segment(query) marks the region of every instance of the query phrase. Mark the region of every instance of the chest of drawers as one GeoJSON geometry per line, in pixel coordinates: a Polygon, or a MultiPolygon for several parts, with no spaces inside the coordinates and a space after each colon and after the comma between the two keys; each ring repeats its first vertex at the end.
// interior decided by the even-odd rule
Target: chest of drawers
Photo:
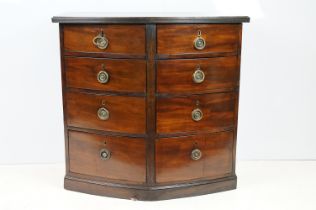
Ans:
{"type": "Polygon", "coordinates": [[[58,22],[60,27],[61,65],[65,135],[66,163],[65,189],[100,195],[139,200],[158,200],[212,193],[236,188],[235,161],[237,128],[242,22],[249,22],[249,17],[129,17],[53,17],[53,22],[58,22]]]}

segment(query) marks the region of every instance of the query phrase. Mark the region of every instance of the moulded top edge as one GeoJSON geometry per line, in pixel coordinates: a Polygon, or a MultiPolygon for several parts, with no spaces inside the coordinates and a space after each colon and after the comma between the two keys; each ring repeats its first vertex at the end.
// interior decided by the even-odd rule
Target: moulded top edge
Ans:
{"type": "Polygon", "coordinates": [[[54,16],[51,21],[55,23],[78,24],[84,24],[89,23],[100,24],[104,23],[121,24],[161,24],[184,23],[237,23],[250,22],[250,18],[247,16],[196,16],[186,17],[182,16],[164,17],[151,17],[129,16],[131,17],[125,16],[54,16]]]}

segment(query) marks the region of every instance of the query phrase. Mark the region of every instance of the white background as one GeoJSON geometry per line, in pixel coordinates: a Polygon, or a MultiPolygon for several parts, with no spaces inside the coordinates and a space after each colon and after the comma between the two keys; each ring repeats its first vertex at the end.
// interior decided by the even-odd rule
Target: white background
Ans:
{"type": "Polygon", "coordinates": [[[201,0],[197,1],[187,0],[176,1],[168,0],[151,1],[147,0],[117,0],[113,1],[81,0],[66,0],[48,1],[32,0],[0,0],[0,141],[0,164],[63,162],[64,158],[64,149],[60,70],[58,25],[50,22],[52,16],[67,12],[145,12],[149,13],[178,12],[186,12],[213,15],[247,15],[252,18],[250,24],[244,24],[241,75],[241,87],[239,129],[237,155],[239,159],[316,159],[316,136],[315,132],[316,106],[316,66],[315,62],[316,50],[316,26],[316,1],[308,0],[252,0],[233,1],[221,0],[201,0]]]}

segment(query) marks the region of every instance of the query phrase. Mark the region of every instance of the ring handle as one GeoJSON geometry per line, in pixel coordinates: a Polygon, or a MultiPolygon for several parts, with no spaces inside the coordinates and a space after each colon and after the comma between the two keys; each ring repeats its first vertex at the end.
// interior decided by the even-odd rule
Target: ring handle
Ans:
{"type": "Polygon", "coordinates": [[[110,78],[109,74],[105,69],[105,64],[103,64],[101,65],[102,69],[102,70],[98,72],[97,77],[98,82],[102,84],[108,83],[108,82],[110,78]]]}
{"type": "Polygon", "coordinates": [[[109,74],[105,71],[103,70],[98,72],[97,77],[98,82],[102,84],[106,84],[109,80],[109,74]]]}
{"type": "Polygon", "coordinates": [[[198,122],[196,121],[200,121],[203,117],[203,113],[201,109],[197,108],[193,110],[191,114],[192,120],[198,122]]]}
{"type": "Polygon", "coordinates": [[[104,121],[109,119],[110,114],[108,110],[104,107],[102,107],[98,109],[97,114],[99,119],[104,121]]]}
{"type": "Polygon", "coordinates": [[[109,43],[108,39],[105,36],[102,30],[96,37],[94,37],[92,41],[94,45],[100,49],[102,49],[102,50],[107,48],[109,43]]]}
{"type": "Polygon", "coordinates": [[[195,37],[193,44],[194,42],[194,45],[195,49],[199,50],[203,50],[204,49],[206,45],[206,41],[205,40],[201,35],[202,32],[199,30],[198,29],[198,34],[196,38],[195,37]]]}
{"type": "Polygon", "coordinates": [[[203,82],[205,78],[205,74],[204,74],[203,70],[199,69],[201,68],[199,66],[194,72],[192,76],[193,82],[197,83],[201,83],[203,82]]]}
{"type": "Polygon", "coordinates": [[[111,158],[111,152],[107,149],[103,148],[105,149],[101,149],[100,152],[100,156],[101,160],[107,160],[111,158]]]}
{"type": "Polygon", "coordinates": [[[191,151],[191,159],[196,161],[197,160],[201,159],[202,155],[202,154],[201,150],[197,149],[195,149],[191,151]]]}

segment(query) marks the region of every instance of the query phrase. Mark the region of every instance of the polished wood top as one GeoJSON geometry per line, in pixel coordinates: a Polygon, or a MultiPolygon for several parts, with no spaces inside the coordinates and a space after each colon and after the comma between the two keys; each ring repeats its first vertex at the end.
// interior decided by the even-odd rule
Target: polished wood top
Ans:
{"type": "Polygon", "coordinates": [[[76,13],[72,14],[70,13],[63,15],[59,16],[55,16],[52,18],[52,22],[59,23],[78,23],[76,24],[85,23],[102,23],[133,24],[137,23],[141,24],[160,23],[158,24],[169,23],[235,23],[250,22],[250,18],[247,16],[212,16],[203,14],[183,13],[172,13],[158,14],[150,13],[146,14],[134,13],[130,14],[126,13],[122,14],[118,14],[108,13],[110,14],[96,13],[91,14],[89,13],[76,13]]]}

